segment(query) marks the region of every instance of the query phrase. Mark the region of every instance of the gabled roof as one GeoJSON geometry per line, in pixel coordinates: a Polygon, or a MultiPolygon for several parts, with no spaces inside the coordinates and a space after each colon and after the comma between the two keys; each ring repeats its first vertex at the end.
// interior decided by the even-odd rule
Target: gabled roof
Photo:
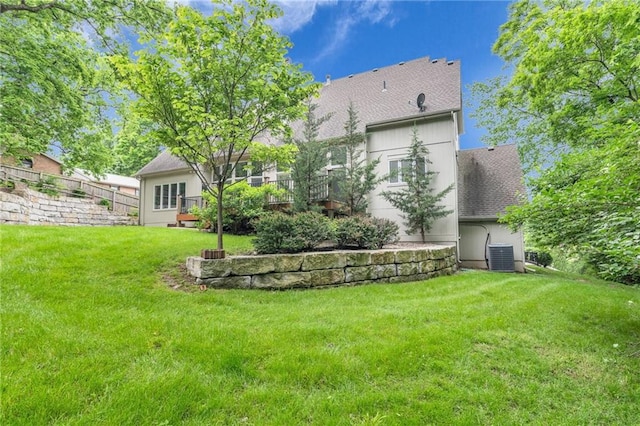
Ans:
{"type": "Polygon", "coordinates": [[[135,178],[116,174],[106,173],[104,178],[99,179],[98,182],[100,183],[118,186],[122,187],[139,188],[141,183],[135,178]]]}
{"type": "MultiPolygon", "coordinates": [[[[460,61],[432,60],[428,57],[417,59],[333,80],[329,78],[321,88],[319,98],[311,101],[319,106],[315,112],[316,118],[332,113],[332,118],[320,126],[318,138],[320,140],[344,136],[344,125],[348,118],[347,108],[352,101],[360,122],[358,131],[364,132],[367,125],[404,119],[411,117],[427,116],[445,112],[461,110],[461,92],[460,61]],[[422,92],[425,96],[424,111],[420,111],[416,99],[422,92]]],[[[294,127],[299,133],[301,126],[299,122],[294,127]]]]}
{"type": "MultiPolygon", "coordinates": [[[[347,110],[351,101],[358,113],[359,125],[358,131],[364,132],[367,125],[376,124],[411,118],[419,118],[462,109],[461,96],[460,62],[443,59],[433,60],[427,57],[417,59],[333,80],[329,79],[320,90],[320,97],[311,101],[319,106],[314,112],[317,119],[331,112],[332,118],[320,125],[318,139],[323,140],[344,136],[344,125],[348,118],[347,110]],[[417,104],[417,98],[422,92],[425,96],[424,109],[422,112],[417,104]]],[[[165,150],[136,174],[138,176],[189,168],[186,163],[165,150]]],[[[292,126],[295,135],[299,138],[303,127],[302,121],[296,121],[292,126]]]]}
{"type": "Polygon", "coordinates": [[[499,214],[504,213],[507,206],[519,204],[518,196],[525,193],[522,169],[518,154],[516,144],[496,146],[494,149],[482,148],[458,151],[458,192],[459,214],[460,220],[479,218],[495,218],[499,214]]]}
{"type": "Polygon", "coordinates": [[[188,164],[178,157],[171,154],[170,150],[164,150],[157,156],[140,170],[136,174],[136,176],[140,176],[163,172],[167,172],[177,170],[189,169],[188,164]]]}
{"type": "Polygon", "coordinates": [[[102,175],[94,176],[91,172],[76,168],[71,175],[71,177],[90,182],[94,182],[111,185],[124,187],[139,188],[140,184],[137,178],[120,175],[108,173],[102,175]]]}

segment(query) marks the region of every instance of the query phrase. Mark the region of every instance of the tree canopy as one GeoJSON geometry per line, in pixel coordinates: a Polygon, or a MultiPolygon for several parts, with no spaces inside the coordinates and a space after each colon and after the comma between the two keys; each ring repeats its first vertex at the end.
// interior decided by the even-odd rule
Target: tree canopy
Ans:
{"type": "Polygon", "coordinates": [[[218,248],[223,249],[222,232],[223,193],[229,179],[241,160],[258,140],[264,142],[290,134],[289,123],[305,114],[304,101],[317,92],[317,86],[312,83],[312,76],[290,61],[286,55],[291,43],[269,26],[269,21],[281,15],[280,10],[265,0],[250,0],[245,3],[224,2],[216,6],[210,16],[206,17],[196,10],[182,6],[178,7],[174,18],[164,32],[156,36],[156,41],[137,53],[137,60],[131,61],[129,57],[119,56],[114,62],[120,77],[138,97],[134,107],[137,114],[154,124],[153,135],[159,142],[188,163],[201,180],[203,186],[217,201],[218,248]]]}
{"type": "Polygon", "coordinates": [[[524,164],[533,173],[528,181],[532,199],[521,207],[513,207],[504,219],[513,226],[526,224],[535,242],[546,247],[558,247],[581,254],[606,278],[627,282],[640,282],[640,156],[640,106],[638,88],[640,74],[640,4],[632,0],[583,1],[549,0],[538,2],[523,0],[512,3],[508,22],[502,26],[493,51],[504,59],[513,72],[512,76],[474,85],[473,90],[478,106],[475,115],[480,125],[488,129],[487,143],[493,144],[516,142],[524,164]]]}
{"type": "Polygon", "coordinates": [[[162,26],[170,16],[164,1],[156,0],[141,2],[130,0],[94,1],[90,0],[48,1],[23,1],[0,1],[0,141],[0,154],[18,157],[29,156],[42,152],[53,152],[60,156],[66,168],[78,166],[96,173],[103,172],[113,160],[110,151],[113,140],[113,130],[108,111],[113,105],[111,96],[119,92],[104,56],[115,52],[127,52],[127,45],[121,31],[126,27],[141,34],[162,26]]]}

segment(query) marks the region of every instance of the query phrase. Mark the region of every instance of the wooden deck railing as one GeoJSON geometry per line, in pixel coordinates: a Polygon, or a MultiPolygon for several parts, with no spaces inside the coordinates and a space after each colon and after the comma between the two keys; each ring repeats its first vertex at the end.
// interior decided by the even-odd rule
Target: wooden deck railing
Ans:
{"type": "Polygon", "coordinates": [[[202,196],[179,196],[179,214],[186,214],[190,213],[191,208],[195,207],[202,208],[206,206],[206,202],[202,196]]]}
{"type": "Polygon", "coordinates": [[[91,199],[97,202],[104,200],[108,201],[110,210],[131,214],[139,208],[139,196],[122,192],[102,186],[98,184],[74,178],[64,176],[49,174],[28,169],[0,164],[0,180],[16,182],[24,182],[30,185],[38,186],[42,189],[68,196],[91,199]]]}

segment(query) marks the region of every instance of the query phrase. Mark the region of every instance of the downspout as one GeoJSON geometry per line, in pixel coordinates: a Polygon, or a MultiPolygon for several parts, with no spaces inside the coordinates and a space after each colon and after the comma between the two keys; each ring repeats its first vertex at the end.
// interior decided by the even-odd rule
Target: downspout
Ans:
{"type": "Polygon", "coordinates": [[[140,183],[139,188],[140,188],[139,192],[138,221],[138,225],[140,226],[144,226],[144,220],[143,222],[144,212],[144,196],[146,192],[145,189],[145,178],[138,176],[138,179],[140,183]]]}
{"type": "Polygon", "coordinates": [[[458,124],[457,115],[452,109],[451,113],[454,125],[454,129],[455,147],[456,151],[460,151],[458,132],[458,124]]]}
{"type": "Polygon", "coordinates": [[[454,169],[454,179],[455,195],[454,200],[455,206],[454,210],[455,214],[455,233],[456,255],[458,265],[461,265],[460,248],[460,235],[459,222],[458,183],[458,156],[459,146],[457,122],[457,117],[454,111],[452,109],[451,113],[453,124],[453,137],[454,159],[453,163],[454,169]]]}

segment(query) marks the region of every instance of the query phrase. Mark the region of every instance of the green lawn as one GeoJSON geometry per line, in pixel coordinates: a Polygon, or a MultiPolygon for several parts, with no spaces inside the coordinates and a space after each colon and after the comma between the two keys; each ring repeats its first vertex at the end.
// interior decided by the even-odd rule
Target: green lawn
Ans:
{"type": "MultiPolygon", "coordinates": [[[[181,229],[0,226],[2,259],[1,270],[1,424],[128,425],[294,425],[557,424],[640,424],[640,290],[620,285],[549,272],[523,275],[471,272],[415,283],[282,292],[237,290],[175,291],[165,280],[187,256],[215,246],[215,236],[181,229]]],[[[227,238],[226,248],[231,253],[250,250],[249,238],[227,238]]]]}

